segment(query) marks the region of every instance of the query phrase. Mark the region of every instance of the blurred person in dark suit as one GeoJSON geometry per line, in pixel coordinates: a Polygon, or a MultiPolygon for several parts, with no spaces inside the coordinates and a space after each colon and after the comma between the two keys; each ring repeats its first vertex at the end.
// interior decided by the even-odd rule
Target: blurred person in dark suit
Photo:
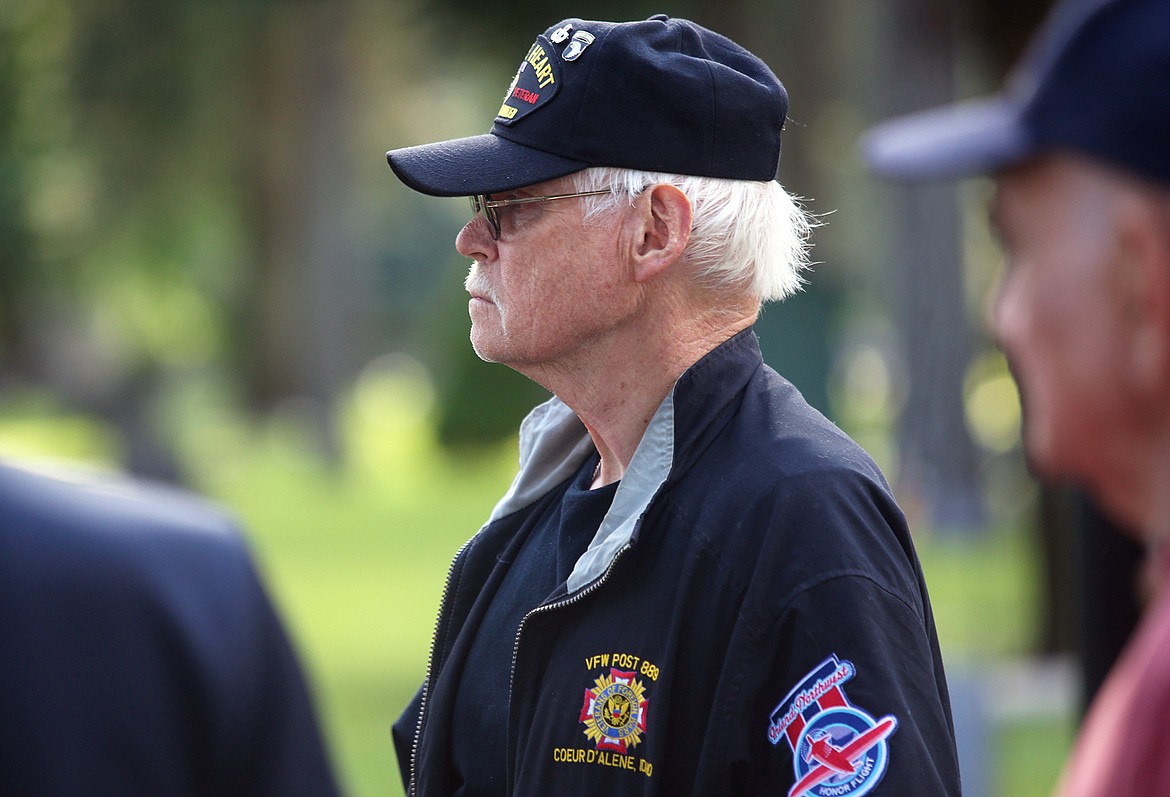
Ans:
{"type": "Polygon", "coordinates": [[[1057,792],[1064,797],[1114,795],[1137,797],[1170,795],[1170,494],[1170,2],[1163,0],[1071,0],[1058,6],[1001,96],[886,122],[871,132],[862,146],[870,163],[880,174],[911,179],[981,173],[993,174],[998,188],[991,216],[1008,260],[991,321],[1019,384],[1024,414],[1024,442],[1031,467],[1042,477],[1082,485],[1119,522],[1147,544],[1153,592],[1142,621],[1094,701],[1057,792]]]}
{"type": "Polygon", "coordinates": [[[338,793],[300,666],[235,525],[218,509],[177,491],[124,480],[77,481],[0,463],[0,794],[15,797],[294,795],[327,797],[338,793]]]}

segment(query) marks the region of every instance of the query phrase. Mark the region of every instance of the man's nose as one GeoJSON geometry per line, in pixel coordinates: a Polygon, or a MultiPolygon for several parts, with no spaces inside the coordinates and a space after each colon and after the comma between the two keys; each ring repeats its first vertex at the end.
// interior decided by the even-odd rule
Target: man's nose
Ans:
{"type": "Polygon", "coordinates": [[[455,240],[455,248],[463,256],[478,261],[488,261],[494,258],[496,253],[496,243],[493,239],[488,221],[477,214],[460,230],[455,240]]]}
{"type": "Polygon", "coordinates": [[[989,308],[987,320],[990,335],[1000,349],[1006,349],[1014,335],[1014,330],[1019,321],[1019,304],[1017,294],[1007,277],[1002,277],[996,287],[994,296],[989,308]]]}

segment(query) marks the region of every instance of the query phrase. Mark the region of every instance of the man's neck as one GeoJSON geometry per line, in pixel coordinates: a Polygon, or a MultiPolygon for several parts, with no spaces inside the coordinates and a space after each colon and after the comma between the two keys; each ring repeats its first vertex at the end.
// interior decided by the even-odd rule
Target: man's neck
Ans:
{"type": "Polygon", "coordinates": [[[1149,477],[1146,487],[1146,499],[1143,503],[1145,510],[1142,521],[1143,531],[1149,540],[1161,544],[1170,544],[1170,447],[1162,449],[1162,455],[1154,458],[1148,471],[1149,477]]]}
{"type": "Polygon", "coordinates": [[[1155,431],[1149,428],[1140,438],[1136,436],[1114,446],[1115,455],[1099,469],[1108,476],[1088,485],[1107,511],[1145,541],[1154,544],[1170,544],[1170,429],[1155,431]]]}
{"type": "Polygon", "coordinates": [[[719,345],[752,324],[756,316],[729,317],[684,325],[664,324],[652,330],[631,330],[629,334],[617,335],[586,348],[573,361],[546,365],[529,371],[528,375],[554,393],[574,411],[585,425],[601,456],[600,469],[594,481],[595,487],[614,482],[622,478],[652,418],[678,378],[697,361],[719,345]]]}

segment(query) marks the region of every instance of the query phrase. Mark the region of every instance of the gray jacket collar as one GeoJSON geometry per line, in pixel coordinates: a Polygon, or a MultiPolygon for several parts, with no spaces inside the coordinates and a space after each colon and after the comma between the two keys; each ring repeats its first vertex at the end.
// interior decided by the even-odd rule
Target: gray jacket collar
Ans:
{"type": "MultiPolygon", "coordinates": [[[[631,539],[639,519],[671,471],[674,453],[674,391],[674,387],[657,410],[643,436],[619,485],[612,504],[589,547],[577,562],[567,581],[568,592],[576,591],[601,576],[617,554],[631,539]]],[[[510,488],[491,513],[488,523],[529,505],[571,476],[596,449],[585,427],[573,411],[558,398],[554,397],[533,410],[523,422],[520,431],[520,468],[510,488]]]]}

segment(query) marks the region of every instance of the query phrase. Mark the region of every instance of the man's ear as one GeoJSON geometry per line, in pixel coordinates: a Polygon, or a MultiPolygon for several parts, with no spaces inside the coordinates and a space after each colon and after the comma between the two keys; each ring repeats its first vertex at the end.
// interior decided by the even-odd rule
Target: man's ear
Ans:
{"type": "Polygon", "coordinates": [[[1170,211],[1160,203],[1140,201],[1128,203],[1118,214],[1119,258],[1115,266],[1113,287],[1126,330],[1130,369],[1138,385],[1145,388],[1166,389],[1170,384],[1170,211]]]}
{"type": "Polygon", "coordinates": [[[689,240],[692,221],[692,209],[689,199],[678,187],[667,184],[658,184],[644,191],[636,203],[638,210],[631,248],[635,282],[645,283],[660,275],[681,257],[689,240]]]}

